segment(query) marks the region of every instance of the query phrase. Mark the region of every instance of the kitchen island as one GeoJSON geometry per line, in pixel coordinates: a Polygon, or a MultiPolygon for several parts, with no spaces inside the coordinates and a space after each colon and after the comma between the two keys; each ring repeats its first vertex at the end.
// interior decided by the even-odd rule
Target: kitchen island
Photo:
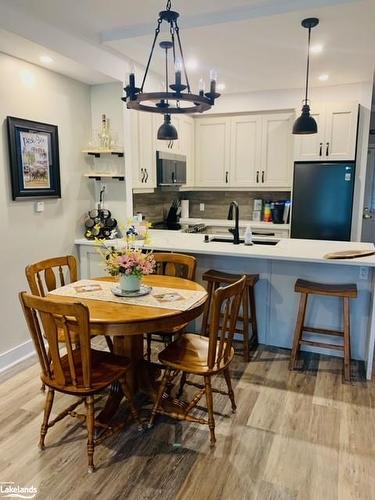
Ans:
{"type": "MultiPolygon", "coordinates": [[[[363,249],[373,249],[374,245],[367,243],[322,241],[318,240],[281,239],[276,245],[234,245],[230,242],[204,242],[204,235],[152,229],[150,249],[175,252],[188,253],[196,256],[198,261],[197,280],[201,281],[201,274],[210,268],[235,273],[256,273],[260,275],[260,279],[256,286],[256,300],[259,343],[287,348],[291,348],[299,297],[294,291],[294,284],[297,278],[326,283],[356,283],[358,288],[358,298],[351,301],[351,341],[353,358],[365,361],[367,379],[371,378],[374,353],[375,331],[375,303],[374,299],[375,281],[375,256],[341,260],[328,260],[323,257],[328,253],[345,250],[363,249]]],[[[334,298],[313,296],[311,300],[306,320],[311,326],[336,329],[341,328],[342,315],[339,300],[334,298]]],[[[78,248],[82,278],[92,277],[105,274],[94,242],[83,239],[75,241],[78,248]]],[[[304,348],[316,352],[332,354],[332,351],[316,348],[304,348]]]]}

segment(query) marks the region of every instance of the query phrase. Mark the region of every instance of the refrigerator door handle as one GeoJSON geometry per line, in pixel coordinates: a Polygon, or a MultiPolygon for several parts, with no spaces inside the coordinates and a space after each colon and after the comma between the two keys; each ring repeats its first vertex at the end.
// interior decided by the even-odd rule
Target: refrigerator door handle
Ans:
{"type": "Polygon", "coordinates": [[[326,144],[326,156],[329,156],[329,148],[330,144],[328,141],[326,144]]]}
{"type": "Polygon", "coordinates": [[[322,154],[322,150],[323,144],[324,143],[320,142],[319,155],[321,158],[322,154]]]}

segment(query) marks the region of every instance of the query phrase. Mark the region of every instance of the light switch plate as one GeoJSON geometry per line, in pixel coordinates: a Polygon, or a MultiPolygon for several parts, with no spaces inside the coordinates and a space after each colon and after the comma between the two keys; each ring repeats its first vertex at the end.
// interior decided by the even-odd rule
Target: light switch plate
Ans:
{"type": "Polygon", "coordinates": [[[45,208],[44,201],[38,201],[36,202],[35,203],[35,211],[36,213],[40,213],[44,211],[44,206],[45,208]]]}

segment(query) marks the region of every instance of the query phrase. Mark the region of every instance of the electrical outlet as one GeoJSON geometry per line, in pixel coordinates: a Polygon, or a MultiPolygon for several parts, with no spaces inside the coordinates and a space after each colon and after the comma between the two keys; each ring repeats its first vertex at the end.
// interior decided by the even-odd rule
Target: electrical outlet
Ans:
{"type": "Polygon", "coordinates": [[[200,211],[204,211],[205,209],[205,204],[204,203],[200,203],[200,211]]]}
{"type": "Polygon", "coordinates": [[[368,278],[368,267],[362,267],[361,265],[359,272],[359,278],[362,280],[367,280],[368,278]]]}
{"type": "Polygon", "coordinates": [[[34,203],[36,204],[35,205],[34,208],[36,213],[42,213],[44,210],[44,201],[38,201],[34,203]]]}

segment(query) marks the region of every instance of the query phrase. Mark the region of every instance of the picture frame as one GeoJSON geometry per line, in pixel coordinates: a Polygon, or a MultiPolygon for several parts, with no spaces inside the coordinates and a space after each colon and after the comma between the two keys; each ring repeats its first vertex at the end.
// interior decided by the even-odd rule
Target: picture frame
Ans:
{"type": "Polygon", "coordinates": [[[28,198],[61,198],[60,172],[59,157],[58,127],[54,125],[8,116],[7,121],[12,197],[13,201],[28,198]]]}

